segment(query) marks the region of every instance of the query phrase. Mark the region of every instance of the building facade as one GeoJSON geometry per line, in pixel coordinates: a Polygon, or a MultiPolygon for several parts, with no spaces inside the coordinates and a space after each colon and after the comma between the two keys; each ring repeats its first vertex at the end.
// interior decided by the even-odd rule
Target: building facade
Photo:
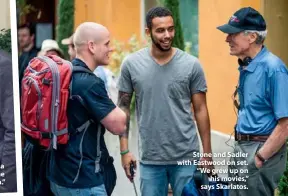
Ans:
{"type": "MultiPolygon", "coordinates": [[[[185,41],[191,44],[191,53],[199,58],[204,68],[208,84],[208,91],[207,98],[211,121],[211,125],[212,129],[225,134],[229,134],[233,132],[233,128],[236,121],[236,115],[233,106],[232,96],[238,81],[237,58],[229,55],[229,47],[225,40],[225,34],[217,30],[216,27],[227,22],[234,12],[241,7],[250,6],[262,13],[267,21],[268,35],[265,44],[270,50],[281,58],[288,64],[288,56],[285,51],[288,51],[288,40],[285,36],[288,31],[288,0],[222,0],[179,0],[180,15],[185,41]]],[[[145,13],[152,7],[163,0],[74,0],[75,5],[74,22],[74,28],[84,21],[93,21],[107,26],[111,33],[111,38],[121,41],[126,42],[134,35],[139,39],[145,39],[145,13]]],[[[36,5],[42,15],[39,20],[35,14],[26,17],[26,21],[37,21],[45,26],[45,24],[51,38],[55,37],[55,28],[57,24],[57,8],[58,0],[47,1],[33,0],[27,0],[29,4],[36,5]]],[[[38,44],[39,45],[43,38],[41,37],[38,44]]],[[[3,9],[4,11],[9,9],[3,9]]]]}

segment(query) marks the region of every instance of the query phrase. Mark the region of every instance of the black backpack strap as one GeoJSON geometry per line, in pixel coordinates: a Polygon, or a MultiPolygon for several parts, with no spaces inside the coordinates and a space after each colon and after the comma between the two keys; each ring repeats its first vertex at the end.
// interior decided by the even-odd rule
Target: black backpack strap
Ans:
{"type": "MultiPolygon", "coordinates": [[[[70,88],[70,95],[72,95],[72,91],[73,75],[76,73],[86,73],[91,75],[95,75],[92,71],[87,68],[86,68],[82,66],[72,66],[72,75],[69,90],[70,88]]],[[[71,99],[71,96],[70,97],[71,99]]]]}
{"type": "MultiPolygon", "coordinates": [[[[86,132],[91,123],[96,123],[91,118],[87,120],[87,121],[77,128],[77,132],[81,132],[84,131],[83,136],[82,134],[81,142],[79,147],[80,155],[81,153],[81,158],[76,176],[74,179],[73,183],[75,183],[77,180],[79,175],[83,157],[82,154],[82,143],[86,132]]],[[[97,136],[97,144],[96,148],[97,156],[95,162],[95,173],[101,172],[100,171],[100,167],[101,153],[100,146],[101,128],[101,124],[99,121],[98,125],[97,136]]],[[[72,82],[71,80],[70,89],[71,94],[70,99],[75,100],[75,99],[79,101],[79,102],[86,110],[89,114],[92,114],[90,109],[80,95],[72,95],[72,82]]],[[[81,66],[73,66],[72,81],[73,79],[73,74],[79,72],[91,74],[95,75],[93,72],[86,68],[81,66]]]]}
{"type": "Polygon", "coordinates": [[[82,66],[73,66],[73,73],[80,72],[85,72],[86,73],[95,75],[92,71],[82,66]]]}

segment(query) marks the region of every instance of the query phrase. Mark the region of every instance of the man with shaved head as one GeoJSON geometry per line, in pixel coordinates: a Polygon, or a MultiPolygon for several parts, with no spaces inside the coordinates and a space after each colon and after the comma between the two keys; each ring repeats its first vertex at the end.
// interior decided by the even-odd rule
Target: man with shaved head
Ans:
{"type": "Polygon", "coordinates": [[[76,53],[76,58],[72,61],[74,72],[73,71],[72,89],[70,93],[71,97],[68,102],[68,113],[67,111],[69,125],[68,129],[70,136],[68,144],[55,150],[51,153],[50,170],[47,178],[50,180],[52,192],[56,195],[62,196],[71,195],[91,195],[104,196],[112,194],[110,188],[104,185],[104,180],[107,175],[107,169],[103,169],[108,163],[112,169],[113,164],[113,159],[109,155],[104,139],[105,129],[116,135],[123,134],[126,128],[126,114],[114,104],[107,94],[104,83],[100,78],[96,76],[93,72],[99,65],[107,65],[109,62],[109,53],[112,51],[109,45],[110,41],[110,34],[106,27],[96,23],[90,22],[85,22],[78,26],[73,37],[76,53]]]}

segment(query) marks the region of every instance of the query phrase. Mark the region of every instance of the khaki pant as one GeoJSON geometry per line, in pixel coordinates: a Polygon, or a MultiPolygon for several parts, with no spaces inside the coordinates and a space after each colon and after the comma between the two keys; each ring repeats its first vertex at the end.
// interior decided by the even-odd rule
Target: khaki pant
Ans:
{"type": "Polygon", "coordinates": [[[237,181],[231,181],[230,188],[230,196],[273,196],[274,192],[277,187],[281,177],[286,169],[286,161],[287,157],[286,150],[286,144],[282,146],[280,150],[272,157],[268,161],[264,163],[263,167],[259,169],[255,166],[255,153],[263,146],[264,142],[244,141],[239,141],[235,143],[234,154],[238,153],[247,153],[247,157],[232,157],[230,160],[232,164],[228,166],[229,172],[229,177],[237,177],[237,181]]]}

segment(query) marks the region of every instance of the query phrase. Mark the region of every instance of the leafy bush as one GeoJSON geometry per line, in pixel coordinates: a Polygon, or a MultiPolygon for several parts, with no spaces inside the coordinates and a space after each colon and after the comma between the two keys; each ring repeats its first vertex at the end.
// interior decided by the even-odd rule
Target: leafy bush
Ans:
{"type": "Polygon", "coordinates": [[[148,42],[145,40],[142,42],[138,41],[136,36],[135,34],[131,36],[127,43],[118,41],[119,40],[113,40],[113,44],[114,50],[111,56],[111,60],[109,66],[107,67],[117,75],[119,74],[120,68],[122,62],[126,56],[137,51],[144,47],[148,46],[148,42]]]}
{"type": "MultiPolygon", "coordinates": [[[[286,163],[286,169],[278,185],[278,190],[279,196],[284,196],[288,195],[288,160],[286,163]]],[[[287,152],[287,158],[288,156],[288,150],[287,152]]]]}
{"type": "Polygon", "coordinates": [[[19,15],[20,19],[21,17],[26,15],[32,12],[36,12],[38,10],[35,7],[30,4],[27,4],[26,0],[16,0],[16,6],[19,11],[19,15]]]}
{"type": "Polygon", "coordinates": [[[11,54],[11,30],[9,29],[1,29],[0,38],[0,48],[5,51],[11,54]]]}
{"type": "MultiPolygon", "coordinates": [[[[136,35],[132,35],[130,39],[129,39],[127,43],[118,41],[117,40],[113,40],[113,43],[114,51],[111,56],[111,60],[109,66],[108,64],[108,68],[116,75],[119,75],[120,73],[120,69],[122,62],[126,56],[139,50],[144,47],[148,46],[149,42],[150,41],[146,41],[146,39],[142,42],[141,42],[137,39],[136,35]]],[[[133,118],[135,113],[135,93],[133,93],[133,94],[130,107],[130,114],[131,118],[133,118]]]]}
{"type": "Polygon", "coordinates": [[[175,30],[175,35],[174,39],[173,46],[178,48],[182,50],[184,50],[185,45],[184,40],[183,33],[180,20],[179,7],[179,1],[177,0],[164,0],[164,5],[172,12],[174,20],[175,30]]]}
{"type": "Polygon", "coordinates": [[[68,57],[68,50],[67,46],[63,46],[61,43],[62,38],[63,39],[71,36],[73,32],[74,24],[74,1],[70,0],[59,0],[58,6],[57,9],[58,23],[56,29],[57,33],[56,34],[56,39],[58,43],[60,48],[63,50],[65,58],[66,57],[68,57]]]}

